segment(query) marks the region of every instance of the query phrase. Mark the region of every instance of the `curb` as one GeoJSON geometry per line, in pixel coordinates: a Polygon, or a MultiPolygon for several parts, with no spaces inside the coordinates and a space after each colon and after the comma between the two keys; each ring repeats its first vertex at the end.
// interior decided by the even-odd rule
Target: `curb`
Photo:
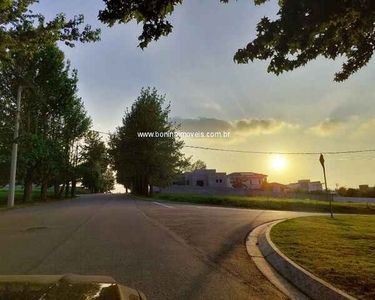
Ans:
{"type": "Polygon", "coordinates": [[[270,232],[273,226],[280,222],[274,223],[261,233],[259,237],[259,248],[261,252],[270,265],[286,279],[313,300],[355,300],[355,298],[336,288],[330,284],[317,277],[301,267],[284,255],[275,245],[270,238],[270,232]]]}
{"type": "Polygon", "coordinates": [[[250,257],[253,262],[265,277],[279,290],[290,299],[297,300],[309,300],[311,299],[299,290],[281,275],[268,263],[266,259],[263,255],[259,247],[259,237],[272,226],[286,220],[284,219],[281,220],[273,221],[265,223],[253,229],[248,235],[246,239],[246,249],[250,257]]]}

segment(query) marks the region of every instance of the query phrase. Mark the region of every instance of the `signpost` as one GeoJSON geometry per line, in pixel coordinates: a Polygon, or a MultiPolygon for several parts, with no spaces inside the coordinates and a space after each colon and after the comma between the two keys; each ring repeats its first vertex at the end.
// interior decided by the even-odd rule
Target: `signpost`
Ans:
{"type": "Polygon", "coordinates": [[[322,166],[324,175],[325,186],[327,198],[327,202],[329,199],[330,205],[330,210],[331,218],[333,218],[332,203],[332,195],[330,198],[329,196],[327,182],[326,175],[325,162],[323,154],[321,154],[319,160],[322,166]]]}

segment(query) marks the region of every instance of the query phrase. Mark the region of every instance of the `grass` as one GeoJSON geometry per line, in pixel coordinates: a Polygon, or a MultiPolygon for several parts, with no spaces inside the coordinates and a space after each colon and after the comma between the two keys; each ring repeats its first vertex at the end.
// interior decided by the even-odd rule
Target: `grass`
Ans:
{"type": "Polygon", "coordinates": [[[329,217],[306,217],[288,220],[277,225],[271,230],[271,239],[283,253],[307,270],[338,288],[359,299],[375,299],[375,216],[338,216],[332,219],[329,217]]]}
{"type": "MultiPolygon", "coordinates": [[[[151,199],[156,199],[174,202],[183,202],[199,204],[219,205],[220,206],[235,207],[270,210],[298,211],[329,213],[329,202],[324,201],[312,200],[270,198],[260,197],[225,196],[198,195],[194,194],[160,193],[162,194],[157,194],[151,199]]],[[[375,210],[371,210],[364,204],[342,203],[332,203],[334,212],[345,214],[375,214],[375,210]]]]}
{"type": "MultiPolygon", "coordinates": [[[[19,208],[25,206],[32,205],[38,203],[45,203],[45,201],[41,201],[40,198],[40,190],[33,190],[31,197],[31,201],[27,203],[23,203],[22,201],[23,195],[23,190],[16,190],[15,195],[15,207],[13,208],[19,208]]],[[[0,211],[9,209],[8,207],[7,209],[8,190],[0,189],[0,211]]],[[[47,194],[47,200],[50,201],[56,201],[60,200],[54,197],[54,192],[48,189],[47,194]]],[[[87,194],[87,190],[77,189],[77,194],[87,194]]],[[[67,198],[60,198],[63,199],[69,199],[67,198]]]]}

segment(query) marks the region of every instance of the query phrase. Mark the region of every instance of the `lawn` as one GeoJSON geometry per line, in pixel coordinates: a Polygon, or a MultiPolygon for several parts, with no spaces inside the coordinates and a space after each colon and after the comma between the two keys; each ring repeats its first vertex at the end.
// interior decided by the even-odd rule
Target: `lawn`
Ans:
{"type": "MultiPolygon", "coordinates": [[[[0,188],[0,206],[8,204],[7,203],[8,195],[8,191],[6,190],[1,190],[0,188]]],[[[20,203],[22,199],[23,195],[23,190],[16,190],[15,195],[15,201],[16,203],[20,203]]],[[[33,200],[37,200],[39,198],[40,192],[41,191],[36,190],[34,191],[33,191],[31,199],[33,200]]],[[[52,196],[52,193],[49,193],[49,196],[52,196]]]]}
{"type": "MultiPolygon", "coordinates": [[[[3,189],[0,189],[0,208],[5,207],[7,204],[8,195],[8,191],[3,189]]],[[[21,202],[21,201],[23,197],[23,190],[16,190],[15,195],[15,205],[26,205],[21,202]]],[[[40,202],[40,190],[37,189],[32,192],[31,200],[31,204],[33,203],[40,202]]],[[[48,190],[47,195],[48,200],[57,200],[54,198],[54,194],[52,190],[48,190]]],[[[87,191],[82,189],[77,189],[77,194],[81,194],[90,193],[87,191]]]]}
{"type": "Polygon", "coordinates": [[[359,299],[375,299],[375,216],[338,216],[332,219],[329,217],[306,217],[288,220],[277,225],[271,230],[271,239],[284,254],[300,265],[314,274],[338,288],[359,299]]]}
{"type": "MultiPolygon", "coordinates": [[[[198,195],[192,194],[171,194],[163,193],[161,194],[157,194],[151,199],[164,200],[174,202],[183,202],[199,204],[219,205],[220,206],[236,207],[258,209],[295,211],[314,212],[321,212],[325,213],[329,212],[329,202],[324,201],[312,200],[270,198],[260,197],[223,196],[198,195]]],[[[365,204],[341,203],[332,202],[334,212],[339,213],[368,214],[375,214],[375,210],[368,209],[365,204]]]]}

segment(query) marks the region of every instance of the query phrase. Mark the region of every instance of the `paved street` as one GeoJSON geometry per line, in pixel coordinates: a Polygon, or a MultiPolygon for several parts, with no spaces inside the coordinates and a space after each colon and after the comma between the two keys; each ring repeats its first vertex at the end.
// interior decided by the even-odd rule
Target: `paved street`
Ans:
{"type": "Polygon", "coordinates": [[[227,299],[235,300],[244,299],[285,299],[283,295],[267,281],[248,257],[244,243],[246,235],[252,228],[269,221],[304,214],[298,213],[237,209],[149,202],[137,200],[130,196],[116,195],[92,195],[77,199],[30,207],[24,209],[0,212],[0,274],[54,274],[73,273],[85,275],[107,275],[128,286],[141,290],[151,300],[171,299],[175,300],[198,299],[210,300],[227,299]]]}

